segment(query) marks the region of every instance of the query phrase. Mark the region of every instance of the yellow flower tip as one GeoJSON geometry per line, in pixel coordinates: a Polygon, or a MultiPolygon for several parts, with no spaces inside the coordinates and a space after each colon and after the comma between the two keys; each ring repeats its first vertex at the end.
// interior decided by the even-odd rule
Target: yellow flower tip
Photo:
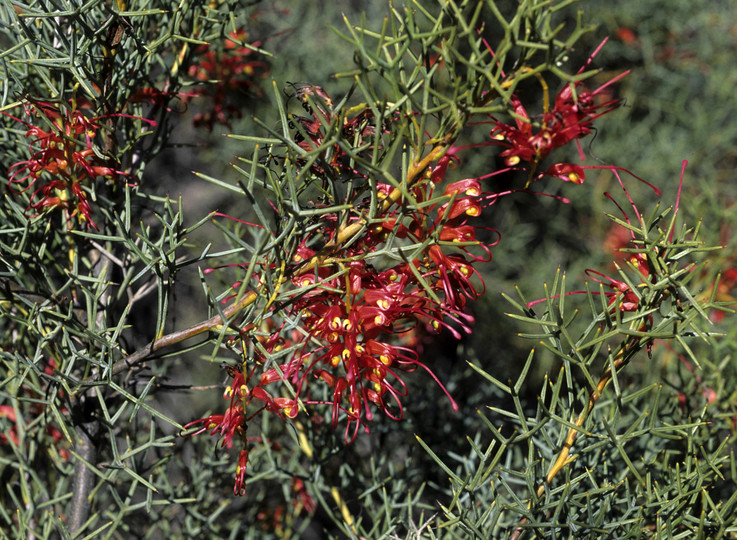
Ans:
{"type": "Polygon", "coordinates": [[[481,214],[479,209],[475,207],[470,207],[472,208],[467,209],[465,213],[470,216],[475,217],[481,214]]]}
{"type": "Polygon", "coordinates": [[[507,158],[506,163],[509,166],[514,166],[520,163],[520,159],[519,156],[509,156],[511,157],[507,158]]]}

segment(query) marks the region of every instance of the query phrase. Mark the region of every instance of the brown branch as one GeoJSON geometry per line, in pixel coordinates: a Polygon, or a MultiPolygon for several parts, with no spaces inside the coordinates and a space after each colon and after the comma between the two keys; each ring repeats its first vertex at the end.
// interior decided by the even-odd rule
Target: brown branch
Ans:
{"type": "MultiPolygon", "coordinates": [[[[87,520],[91,509],[90,496],[95,485],[94,472],[92,468],[96,465],[98,453],[97,442],[97,434],[100,428],[100,422],[86,406],[95,397],[89,394],[83,394],[74,404],[74,419],[76,439],[74,445],[74,452],[76,456],[72,486],[71,509],[69,519],[69,531],[73,535],[80,531],[87,520]]],[[[103,48],[104,57],[100,74],[102,85],[101,98],[103,102],[103,115],[107,117],[105,123],[108,130],[104,142],[104,151],[107,161],[111,161],[115,144],[115,123],[112,115],[113,111],[110,94],[115,57],[124,33],[122,22],[118,20],[109,26],[103,48]]],[[[98,323],[103,322],[105,310],[100,310],[98,323]]],[[[72,293],[76,304],[76,292],[73,288],[72,293]]],[[[72,242],[70,253],[75,253],[72,242]]],[[[70,243],[74,239],[70,234],[70,243]]]]}
{"type": "MultiPolygon", "coordinates": [[[[254,302],[259,297],[255,292],[249,291],[241,298],[223,310],[223,316],[218,315],[182,330],[174,332],[153,340],[137,351],[113,364],[108,374],[111,377],[117,375],[143,361],[155,352],[217,328],[225,324],[240,311],[254,302]]],[[[97,374],[85,379],[81,382],[82,386],[96,383],[98,379],[97,374]]]]}
{"type": "Polygon", "coordinates": [[[91,505],[90,494],[95,486],[95,472],[91,469],[97,461],[97,448],[94,435],[90,430],[97,429],[98,423],[96,418],[91,421],[85,421],[79,424],[75,428],[76,439],[74,452],[76,459],[74,470],[68,529],[72,536],[79,532],[89,516],[91,505]]]}

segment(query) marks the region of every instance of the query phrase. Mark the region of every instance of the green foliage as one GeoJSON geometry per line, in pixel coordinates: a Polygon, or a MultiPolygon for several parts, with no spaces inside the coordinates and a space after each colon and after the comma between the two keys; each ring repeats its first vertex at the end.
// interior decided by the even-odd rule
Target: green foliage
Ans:
{"type": "Polygon", "coordinates": [[[734,456],[729,450],[729,438],[714,437],[715,433],[732,429],[730,424],[711,424],[715,397],[710,386],[678,366],[682,362],[689,367],[700,363],[684,337],[699,336],[706,349],[716,346],[702,305],[677,286],[673,276],[699,272],[691,261],[703,248],[696,231],[685,228],[671,238],[675,223],[665,211],[630,227],[636,236],[634,252],[645,256],[651,271],[644,280],[639,268],[621,269],[618,278],[637,292],[636,309],[626,304],[626,296],[605,297],[605,287],[587,292],[586,316],[568,306],[565,275],[559,274],[548,291],[541,317],[523,303],[509,299],[520,313],[512,317],[539,325],[540,333],[525,334],[555,355],[560,366],[558,374],[544,380],[535,410],[521,397],[535,354],[531,353],[515,384],[502,382],[480,367],[473,366],[484,378],[507,394],[514,406],[511,410],[490,405],[487,412],[479,411],[493,437],[487,449],[473,441],[470,454],[462,458],[459,472],[449,471],[454,495],[445,509],[443,527],[479,537],[497,537],[501,531],[513,531],[512,536],[564,534],[579,537],[614,536],[628,538],[655,535],[666,537],[692,537],[697,534],[724,535],[733,529],[735,509],[731,494],[734,481],[734,456]],[[635,386],[626,374],[630,363],[646,349],[646,364],[654,365],[664,348],[670,357],[666,381],[678,391],[679,400],[659,382],[635,386]],[[688,356],[676,361],[667,341],[677,341],[688,356]],[[581,330],[580,317],[588,324],[581,330]]]}
{"type": "MultiPolygon", "coordinates": [[[[658,4],[657,18],[596,2],[413,1],[336,17],[331,32],[314,30],[308,5],[232,1],[0,1],[0,130],[3,195],[0,208],[0,522],[7,537],[68,538],[641,538],[721,538],[737,534],[734,343],[734,193],[729,192],[730,126],[686,105],[723,100],[733,69],[703,32],[690,50],[673,38],[693,31],[664,17],[671,7],[658,4]],[[634,72],[620,84],[629,109],[596,120],[597,137],[582,139],[585,153],[666,186],[664,210],[647,187],[610,165],[586,170],[586,178],[551,174],[548,165],[580,164],[555,144],[526,159],[512,140],[489,137],[502,128],[557,134],[547,113],[590,108],[573,132],[576,140],[619,90],[593,91],[629,67],[634,72]],[[382,334],[366,323],[354,343],[407,352],[405,364],[371,365],[357,376],[324,351],[350,334],[351,312],[388,288],[377,276],[393,272],[407,281],[402,312],[382,334]],[[322,330],[321,308],[342,306],[340,339],[322,330]],[[360,407],[332,380],[363,379],[360,407]],[[590,59],[603,34],[585,23],[597,19],[618,37],[590,59]],[[475,237],[450,238],[483,210],[475,237]],[[199,170],[186,181],[171,171],[194,160],[199,170]],[[681,191],[674,170],[682,159],[691,159],[681,191]],[[243,420],[230,425],[218,415],[238,409],[243,420]],[[401,391],[387,404],[387,380],[401,391]],[[555,99],[567,90],[574,96],[564,108],[555,99]],[[713,58],[720,77],[703,74],[713,58]],[[698,73],[704,84],[684,84],[698,73]]],[[[694,27],[727,26],[718,2],[708,11],[677,2],[694,27]]]]}

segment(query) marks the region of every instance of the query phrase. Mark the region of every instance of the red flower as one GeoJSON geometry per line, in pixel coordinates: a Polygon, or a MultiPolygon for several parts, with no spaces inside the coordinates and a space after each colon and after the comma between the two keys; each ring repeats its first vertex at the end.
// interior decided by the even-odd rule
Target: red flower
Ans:
{"type": "Polygon", "coordinates": [[[17,422],[17,417],[15,411],[11,405],[0,405],[0,418],[7,418],[13,426],[5,433],[0,434],[0,444],[7,444],[9,440],[16,446],[19,442],[16,424],[17,422]]]}
{"type": "MultiPolygon", "coordinates": [[[[145,103],[147,102],[156,107],[161,107],[170,112],[174,111],[169,105],[169,101],[176,100],[185,103],[187,99],[196,97],[200,94],[194,93],[187,93],[162,91],[158,89],[149,87],[136,92],[130,96],[127,101],[128,104],[137,103],[145,103]]],[[[186,105],[182,105],[176,112],[182,112],[186,109],[186,105]]]]}
{"type": "Polygon", "coordinates": [[[546,169],[545,174],[549,176],[554,176],[560,178],[565,181],[569,181],[578,184],[583,183],[585,179],[585,173],[582,167],[574,164],[566,163],[555,163],[546,169]]]}
{"type": "MultiPolygon", "coordinates": [[[[716,300],[720,302],[728,302],[734,305],[737,288],[737,267],[731,267],[724,271],[720,278],[715,296],[716,300]]],[[[709,314],[712,321],[717,323],[723,321],[726,312],[718,309],[709,314]]]]}
{"type": "Polygon", "coordinates": [[[292,482],[292,492],[295,494],[292,503],[298,512],[303,508],[308,514],[312,514],[316,511],[317,505],[307,489],[305,482],[301,479],[295,478],[292,482]]]}
{"type": "Polygon", "coordinates": [[[248,452],[247,450],[242,450],[239,454],[236,471],[234,489],[234,494],[239,497],[245,493],[245,478],[247,470],[248,452]]]}
{"type": "Polygon", "coordinates": [[[589,269],[585,272],[595,281],[605,285],[613,291],[603,293],[608,299],[608,304],[613,310],[626,311],[636,311],[640,302],[641,296],[626,283],[594,270],[589,269]]]}
{"type": "Polygon", "coordinates": [[[445,255],[439,246],[435,245],[430,247],[428,251],[430,258],[435,265],[439,283],[445,296],[445,302],[453,311],[460,311],[465,307],[466,299],[474,300],[483,294],[485,290],[485,284],[471,264],[461,255],[445,255]],[[482,287],[479,291],[472,282],[473,276],[477,276],[482,287]]]}
{"type": "Polygon", "coordinates": [[[634,31],[629,28],[625,27],[619,27],[616,32],[616,37],[621,40],[625,44],[631,46],[637,46],[639,41],[637,35],[634,31]]]}

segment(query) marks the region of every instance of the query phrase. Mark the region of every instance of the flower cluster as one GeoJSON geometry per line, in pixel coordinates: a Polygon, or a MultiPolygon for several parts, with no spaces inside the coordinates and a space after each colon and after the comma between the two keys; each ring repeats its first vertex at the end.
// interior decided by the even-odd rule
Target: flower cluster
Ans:
{"type": "MultiPolygon", "coordinates": [[[[505,193],[482,187],[482,182],[498,173],[452,181],[448,172],[459,165],[462,149],[443,142],[421,162],[412,165],[403,190],[378,182],[369,197],[354,188],[349,211],[330,211],[330,200],[312,202],[316,209],[325,208],[318,221],[305,228],[285,259],[265,260],[258,268],[241,263],[258,286],[267,282],[262,267],[272,276],[281,269],[278,309],[269,302],[266,321],[243,328],[256,345],[242,355],[250,358],[241,369],[229,369],[233,380],[225,395],[230,404],[225,414],[208,416],[190,424],[221,438],[224,446],[230,446],[236,434],[245,446],[248,421],[264,410],[285,418],[294,418],[308,406],[329,406],[333,427],[345,424],[344,440],[351,443],[377,412],[396,421],[403,418],[403,401],[410,392],[403,375],[418,369],[426,371],[444,390],[454,408],[458,408],[431,368],[419,360],[417,336],[447,331],[457,338],[470,331],[473,320],[467,305],[484,293],[485,286],[475,265],[491,260],[491,249],[500,238],[496,231],[476,225],[475,218],[505,193]]],[[[328,93],[317,87],[301,87],[297,93],[311,117],[292,117],[296,141],[307,153],[301,167],[327,184],[343,178],[367,177],[349,157],[372,150],[376,134],[387,131],[367,110],[359,109],[352,115],[336,116],[328,93]],[[327,128],[342,133],[341,144],[325,144],[327,128]]],[[[554,148],[588,134],[592,120],[616,106],[614,101],[603,108],[593,104],[594,93],[575,96],[570,86],[559,93],[554,114],[545,118],[544,136],[534,135],[520,118],[514,126],[498,123],[492,134],[502,134],[508,142],[507,160],[514,156],[534,166],[554,148]]],[[[240,452],[235,492],[243,492],[248,451],[240,452]]]]}
{"type": "Polygon", "coordinates": [[[223,415],[212,415],[195,421],[184,426],[185,430],[196,426],[200,426],[198,430],[187,435],[193,436],[208,430],[212,436],[220,436],[223,447],[232,448],[234,436],[241,442],[244,448],[239,453],[234,494],[241,495],[245,492],[245,479],[248,456],[247,444],[248,440],[246,432],[248,420],[264,410],[269,410],[283,417],[287,416],[292,417],[296,416],[297,410],[293,399],[279,397],[273,398],[263,387],[269,383],[279,379],[280,375],[276,369],[269,370],[263,374],[253,388],[249,388],[256,366],[249,373],[245,373],[246,365],[242,371],[228,366],[228,373],[233,379],[232,384],[227,387],[223,397],[229,401],[229,406],[223,415]],[[256,401],[255,409],[248,418],[245,413],[254,400],[256,401]]]}
{"type": "MultiPolygon", "coordinates": [[[[523,162],[529,164],[532,172],[555,149],[566,145],[573,141],[577,146],[581,160],[585,158],[579,139],[592,133],[592,122],[597,118],[615,109],[619,104],[619,99],[610,99],[605,89],[629,73],[624,72],[593,91],[583,89],[581,80],[565,85],[556,96],[551,110],[547,101],[547,86],[545,95],[544,112],[539,117],[531,118],[518,96],[513,95],[510,100],[514,117],[514,124],[507,124],[493,118],[494,127],[491,131],[491,137],[501,146],[507,148],[500,153],[508,166],[516,166],[523,162]],[[603,96],[604,100],[598,99],[603,96]]],[[[570,163],[556,163],[549,166],[543,174],[560,178],[566,181],[581,183],[586,178],[582,166],[570,163]]],[[[606,39],[594,52],[578,73],[582,73],[604,44],[606,39]]]]}
{"type": "Polygon", "coordinates": [[[27,116],[41,120],[38,126],[16,117],[10,117],[27,127],[25,137],[31,139],[31,159],[16,163],[10,167],[10,186],[14,191],[22,193],[34,186],[38,180],[44,183],[31,194],[29,209],[40,213],[46,210],[59,208],[65,210],[69,217],[75,217],[97,229],[92,219],[89,190],[96,179],[100,177],[113,180],[123,179],[127,182],[136,183],[136,178],[110,165],[110,160],[101,158],[93,147],[93,142],[100,128],[100,118],[90,118],[72,104],[68,106],[33,100],[27,97],[23,105],[27,116]]]}
{"type": "Polygon", "coordinates": [[[262,55],[253,50],[262,44],[255,41],[250,47],[243,44],[247,42],[247,33],[243,28],[230,33],[224,41],[224,48],[220,51],[208,45],[199,46],[195,52],[199,60],[190,66],[188,75],[200,84],[192,93],[211,101],[211,111],[196,114],[194,118],[194,126],[206,126],[210,131],[217,122],[229,126],[231,118],[241,118],[241,107],[234,103],[239,95],[259,97],[263,94],[258,81],[269,75],[269,64],[262,59],[262,55]]]}
{"type": "Polygon", "coordinates": [[[257,524],[264,531],[282,538],[293,537],[295,517],[303,513],[313,515],[317,508],[317,504],[309,492],[306,484],[302,479],[293,478],[288,488],[288,497],[292,498],[275,506],[266,506],[261,509],[256,516],[257,524]]]}

